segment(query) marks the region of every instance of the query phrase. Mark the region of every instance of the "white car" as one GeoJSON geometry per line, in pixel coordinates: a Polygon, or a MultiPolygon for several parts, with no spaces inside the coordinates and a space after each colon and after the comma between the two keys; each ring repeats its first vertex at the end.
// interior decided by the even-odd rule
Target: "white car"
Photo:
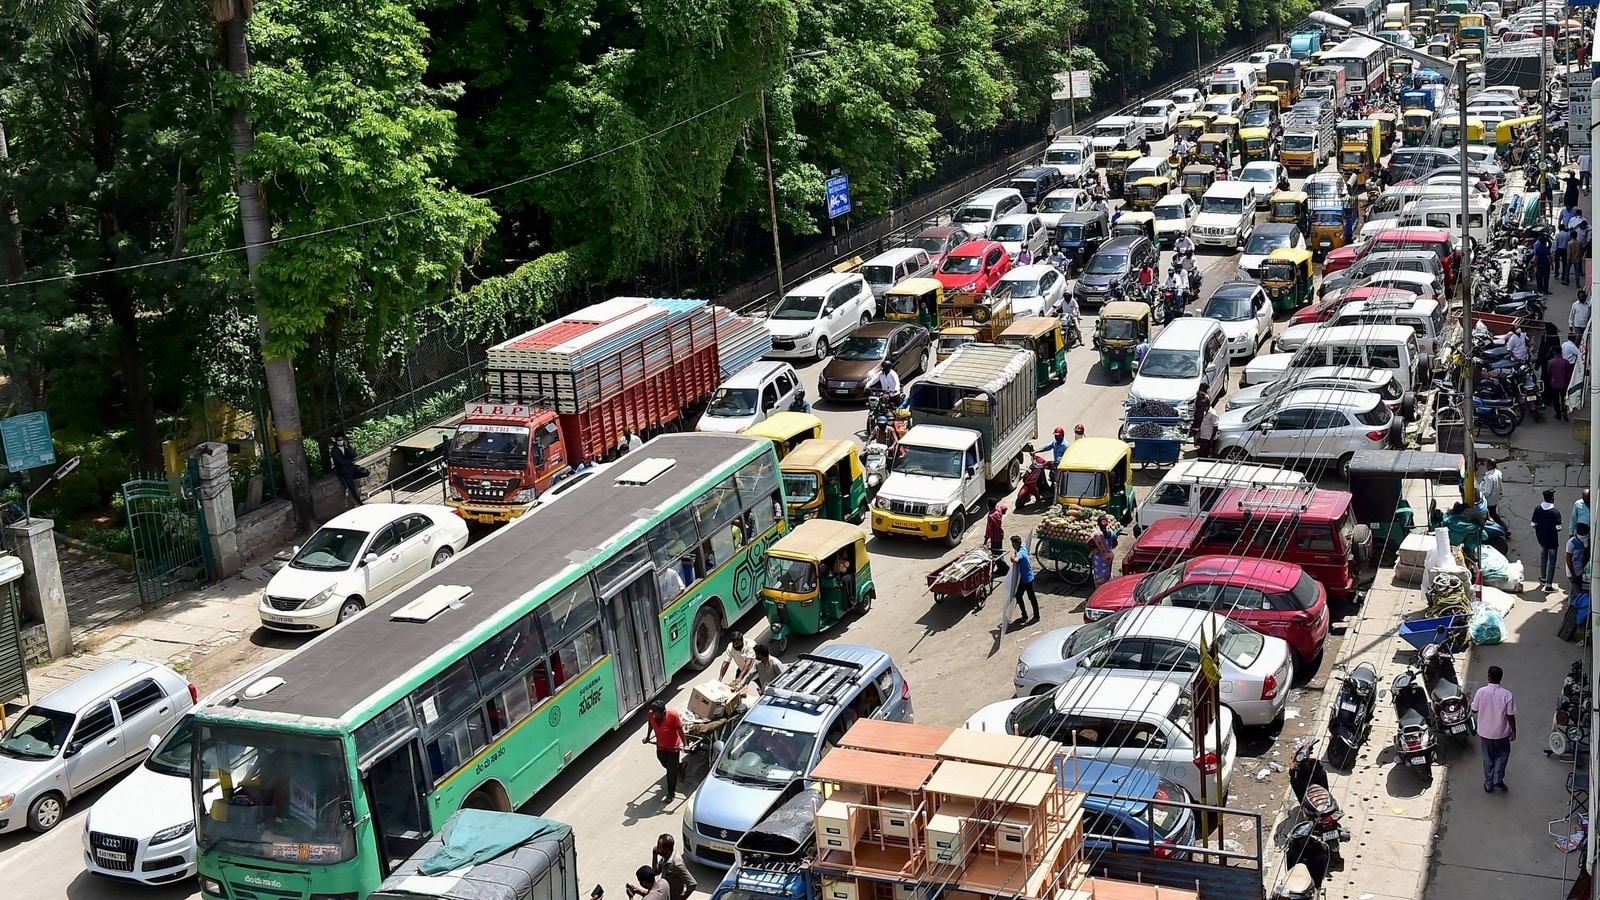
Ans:
{"type": "MultiPolygon", "coordinates": [[[[1397,412],[1406,404],[1405,392],[1393,372],[1383,369],[1354,366],[1321,366],[1307,369],[1294,379],[1285,379],[1241,388],[1230,395],[1226,404],[1226,410],[1245,409],[1264,403],[1274,402],[1282,393],[1299,389],[1321,389],[1370,392],[1379,396],[1397,412]]],[[[1414,397],[1410,402],[1414,408],[1414,397]]]]}
{"type": "Polygon", "coordinates": [[[876,301],[864,277],[858,273],[829,273],[811,280],[790,291],[775,307],[765,323],[772,340],[771,356],[825,359],[833,346],[847,337],[858,327],[870,321],[876,309],[876,301]]]}
{"type": "Polygon", "coordinates": [[[1270,204],[1272,196],[1280,183],[1288,183],[1288,174],[1286,169],[1281,163],[1274,161],[1258,161],[1247,163],[1239,173],[1239,180],[1255,185],[1257,197],[1256,204],[1258,209],[1264,209],[1270,204]]]}
{"type": "Polygon", "coordinates": [[[1215,95],[1207,99],[1201,108],[1211,111],[1222,117],[1239,117],[1243,104],[1242,96],[1236,94],[1215,95]]]}
{"type": "Polygon", "coordinates": [[[1036,214],[1048,230],[1057,227],[1062,214],[1088,209],[1094,201],[1086,189],[1075,187],[1069,187],[1051,191],[1040,202],[1036,214]]]}
{"type": "Polygon", "coordinates": [[[1291,49],[1288,44],[1280,43],[1273,43],[1265,46],[1263,52],[1268,55],[1267,62],[1283,59],[1291,59],[1291,49]]]}
{"type": "Polygon", "coordinates": [[[1110,116],[1099,121],[1094,127],[1092,134],[1092,147],[1098,161],[1111,153],[1132,148],[1137,145],[1139,126],[1132,116],[1110,116]]]}
{"type": "Polygon", "coordinates": [[[1289,391],[1273,401],[1242,410],[1226,411],[1219,416],[1214,447],[1218,456],[1225,460],[1279,460],[1296,463],[1333,462],[1344,477],[1350,460],[1358,450],[1383,448],[1394,416],[1382,397],[1366,391],[1345,391],[1315,388],[1289,391]]]}
{"type": "Polygon", "coordinates": [[[1168,99],[1149,100],[1142,105],[1135,115],[1139,123],[1145,127],[1147,136],[1155,138],[1164,138],[1175,128],[1179,120],[1178,108],[1172,100],[1168,99]]]}
{"type": "Polygon", "coordinates": [[[1247,626],[1211,612],[1170,606],[1135,606],[1095,622],[1053,630],[1032,641],[1021,652],[1013,680],[1018,696],[1051,693],[1079,671],[1110,673],[1129,671],[1155,672],[1175,683],[1186,686],[1200,665],[1202,640],[1214,637],[1221,657],[1223,702],[1243,725],[1268,725],[1283,713],[1292,676],[1290,649],[1283,639],[1258,633],[1247,626]]]}
{"type": "Polygon", "coordinates": [[[1053,316],[1058,314],[1063,304],[1067,278],[1059,271],[1049,264],[1036,264],[1015,268],[1002,277],[1001,284],[1011,289],[1011,304],[1015,317],[1032,316],[1053,316]]]}
{"type": "Polygon", "coordinates": [[[1294,223],[1269,223],[1257,226],[1242,249],[1238,267],[1239,277],[1259,281],[1263,263],[1277,249],[1307,249],[1304,235],[1294,223]]]}
{"type": "Polygon", "coordinates": [[[1168,194],[1159,200],[1152,211],[1155,217],[1155,228],[1158,245],[1170,247],[1179,236],[1189,234],[1199,213],[1199,207],[1192,196],[1184,191],[1168,194]]]}
{"type": "Polygon", "coordinates": [[[1264,73],[1268,63],[1278,58],[1271,51],[1265,50],[1260,52],[1252,53],[1247,57],[1246,62],[1260,74],[1264,73]]]}
{"type": "Polygon", "coordinates": [[[1222,284],[1207,301],[1200,315],[1219,321],[1226,336],[1229,355],[1234,358],[1251,358],[1272,333],[1272,309],[1270,299],[1260,284],[1253,281],[1237,281],[1222,284]]]}
{"type": "Polygon", "coordinates": [[[1193,709],[1188,690],[1150,673],[1106,673],[1094,670],[1069,679],[1055,692],[986,705],[964,723],[965,728],[1032,737],[1041,735],[1073,748],[1080,761],[1113,763],[1151,771],[1186,788],[1194,796],[1213,795],[1219,769],[1225,796],[1236,758],[1236,738],[1233,732],[1234,714],[1224,706],[1219,712],[1222,747],[1217,746],[1217,726],[1207,728],[1199,745],[1194,739],[1193,709]],[[1207,782],[1204,792],[1199,784],[1203,777],[1207,782]]]}
{"type": "Polygon", "coordinates": [[[1203,98],[1200,92],[1195,89],[1181,89],[1174,92],[1169,98],[1174,104],[1177,109],[1180,120],[1199,109],[1203,98]]]}
{"type": "Polygon", "coordinates": [[[269,582],[259,601],[259,615],[264,626],[275,631],[310,632],[332,627],[391,594],[432,568],[444,564],[468,545],[468,525],[448,507],[423,504],[368,503],[334,517],[295,550],[293,558],[269,582]]]}
{"type": "Polygon", "coordinates": [[[1068,185],[1079,185],[1089,175],[1096,174],[1092,140],[1085,136],[1066,136],[1054,140],[1047,148],[1042,164],[1055,166],[1068,185]]]}
{"type": "Polygon", "coordinates": [[[1256,198],[1255,187],[1249,183],[1236,180],[1217,181],[1209,187],[1201,198],[1199,214],[1192,229],[1192,236],[1197,245],[1221,246],[1235,251],[1245,246],[1254,229],[1256,198]]]}
{"type": "Polygon", "coordinates": [[[994,223],[989,232],[990,239],[1000,242],[1011,259],[1015,261],[1022,250],[1027,249],[1033,258],[1037,259],[1048,253],[1048,230],[1038,215],[1029,213],[1009,216],[994,223]]]}

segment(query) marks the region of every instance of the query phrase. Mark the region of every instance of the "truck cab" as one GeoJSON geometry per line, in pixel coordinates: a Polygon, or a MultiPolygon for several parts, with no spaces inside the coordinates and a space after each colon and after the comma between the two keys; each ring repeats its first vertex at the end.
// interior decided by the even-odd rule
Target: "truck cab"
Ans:
{"type": "Polygon", "coordinates": [[[530,405],[479,402],[466,404],[466,417],[457,427],[447,458],[446,502],[465,520],[482,524],[500,524],[511,520],[530,508],[538,496],[543,494],[557,475],[582,461],[568,461],[555,412],[530,405]]]}

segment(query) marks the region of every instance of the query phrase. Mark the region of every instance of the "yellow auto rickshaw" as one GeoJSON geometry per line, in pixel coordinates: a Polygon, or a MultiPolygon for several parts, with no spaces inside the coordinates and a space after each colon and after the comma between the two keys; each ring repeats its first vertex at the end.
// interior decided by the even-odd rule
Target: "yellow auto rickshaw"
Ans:
{"type": "Polygon", "coordinates": [[[938,309],[943,300],[943,285],[933,278],[908,278],[892,286],[884,295],[884,316],[890,320],[915,323],[931,331],[937,329],[938,309]]]}
{"type": "Polygon", "coordinates": [[[1196,163],[1184,167],[1180,176],[1180,187],[1183,192],[1190,195],[1198,203],[1208,188],[1215,182],[1216,174],[1216,169],[1214,165],[1207,163],[1196,163]]]}
{"type": "Polygon", "coordinates": [[[1322,255],[1344,246],[1346,242],[1345,220],[1343,207],[1339,205],[1324,205],[1310,208],[1310,234],[1308,238],[1309,245],[1316,254],[1322,255]]]}
{"type": "Polygon", "coordinates": [[[1150,332],[1151,310],[1148,304],[1135,301],[1113,301],[1103,305],[1097,320],[1093,346],[1098,352],[1102,369],[1114,378],[1122,376],[1132,377],[1134,350],[1139,343],[1148,340],[1150,332]]]}
{"type": "Polygon", "coordinates": [[[1309,197],[1304,191],[1278,191],[1273,194],[1268,208],[1270,222],[1294,224],[1300,229],[1301,233],[1309,238],[1309,197]]]}
{"type": "Polygon", "coordinates": [[[1280,248],[1273,251],[1262,264],[1260,282],[1270,298],[1275,313],[1288,314],[1310,303],[1313,298],[1313,254],[1308,250],[1297,248],[1280,248]]]}
{"type": "MultiPolygon", "coordinates": [[[[1496,158],[1513,157],[1513,148],[1530,141],[1537,141],[1540,126],[1543,121],[1542,116],[1535,115],[1500,121],[1495,128],[1496,158]]],[[[1513,164],[1520,164],[1519,160],[1513,159],[1513,164]]]]}
{"type": "Polygon", "coordinates": [[[1159,200],[1166,196],[1172,185],[1168,178],[1157,176],[1148,176],[1137,180],[1125,186],[1125,195],[1131,208],[1137,210],[1151,210],[1159,200]]]}
{"type": "Polygon", "coordinates": [[[782,653],[791,634],[814,635],[828,630],[850,612],[867,613],[876,595],[865,532],[855,525],[824,519],[810,519],[798,525],[765,550],[766,570],[762,591],[763,605],[771,627],[769,643],[774,653],[782,653]]]}
{"type": "Polygon", "coordinates": [[[971,326],[948,326],[938,330],[935,351],[937,362],[943,362],[957,350],[962,347],[979,341],[979,328],[971,326]]]}
{"type": "Polygon", "coordinates": [[[1196,117],[1192,114],[1177,125],[1174,132],[1174,142],[1185,141],[1192,143],[1198,139],[1206,130],[1207,120],[1196,117]]]}
{"type": "Polygon", "coordinates": [[[1036,362],[1036,376],[1037,390],[1042,392],[1047,381],[1065,382],[1068,371],[1066,345],[1060,319],[1052,316],[1032,316],[1017,318],[1010,327],[998,337],[997,343],[1026,348],[1034,353],[1036,362]]]}
{"type": "Polygon", "coordinates": [[[1197,161],[1215,163],[1218,158],[1222,159],[1226,165],[1231,166],[1233,157],[1233,139],[1229,134],[1209,133],[1202,136],[1196,144],[1195,153],[1197,161]]]}
{"type": "Polygon", "coordinates": [[[1108,194],[1114,199],[1122,199],[1125,195],[1125,179],[1127,167],[1142,158],[1142,154],[1137,149],[1112,152],[1108,155],[1105,169],[1108,194]]]}
{"type": "Polygon", "coordinates": [[[1084,437],[1071,442],[1057,466],[1057,501],[1063,505],[1096,508],[1124,523],[1129,522],[1136,503],[1131,478],[1133,457],[1132,446],[1116,438],[1084,437]]]}
{"type": "Polygon", "coordinates": [[[1249,103],[1249,110],[1264,109],[1271,111],[1278,111],[1281,107],[1278,88],[1267,86],[1257,88],[1249,103]]]}
{"type": "Polygon", "coordinates": [[[744,429],[740,433],[772,440],[780,460],[805,441],[822,438],[822,421],[813,414],[785,410],[769,416],[762,421],[744,429]]]}
{"type": "Polygon", "coordinates": [[[1393,57],[1387,61],[1386,70],[1387,77],[1393,84],[1403,84],[1411,75],[1415,65],[1413,60],[1403,57],[1393,57]]]}
{"type": "Polygon", "coordinates": [[[1367,119],[1371,120],[1378,126],[1380,138],[1379,157],[1386,156],[1391,152],[1396,137],[1398,118],[1396,114],[1388,112],[1380,112],[1367,115],[1367,119]]]}
{"type": "Polygon", "coordinates": [[[1223,134],[1229,137],[1232,147],[1232,152],[1236,153],[1240,150],[1239,135],[1242,124],[1240,118],[1229,116],[1220,116],[1208,126],[1207,134],[1223,134]]]}
{"type": "Polygon", "coordinates": [[[801,443],[785,456],[780,464],[790,526],[815,518],[856,523],[863,522],[867,511],[868,497],[862,465],[854,441],[833,439],[810,439],[801,443]]]}
{"type": "Polygon", "coordinates": [[[1424,146],[1427,142],[1432,132],[1434,113],[1426,109],[1414,108],[1405,111],[1401,122],[1401,129],[1404,146],[1411,147],[1424,146]]]}
{"type": "Polygon", "coordinates": [[[1243,161],[1247,163],[1254,161],[1272,161],[1275,157],[1275,148],[1270,128],[1246,128],[1240,130],[1240,139],[1243,150],[1243,161]]]}
{"type": "Polygon", "coordinates": [[[1451,55],[1452,49],[1451,42],[1447,40],[1429,41],[1425,52],[1429,55],[1437,57],[1442,60],[1446,59],[1451,55]]]}
{"type": "Polygon", "coordinates": [[[1111,224],[1111,233],[1113,237],[1122,236],[1144,236],[1153,243],[1157,242],[1154,212],[1144,211],[1132,211],[1130,212],[1121,212],[1111,224]]]}
{"type": "MultiPolygon", "coordinates": [[[[1439,117],[1435,125],[1435,135],[1434,140],[1437,146],[1454,149],[1459,147],[1461,140],[1462,117],[1453,114],[1439,117]]],[[[1485,121],[1468,116],[1466,120],[1467,139],[1469,143],[1482,145],[1487,130],[1485,121]]]]}

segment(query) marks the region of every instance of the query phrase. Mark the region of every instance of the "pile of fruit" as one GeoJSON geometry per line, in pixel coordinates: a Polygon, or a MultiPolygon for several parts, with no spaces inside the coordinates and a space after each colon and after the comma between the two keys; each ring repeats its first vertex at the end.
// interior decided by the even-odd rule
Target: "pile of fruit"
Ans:
{"type": "Polygon", "coordinates": [[[1131,418],[1147,418],[1176,417],[1180,415],[1178,410],[1172,406],[1164,402],[1156,400],[1145,399],[1136,401],[1125,408],[1125,415],[1131,418]]]}
{"type": "Polygon", "coordinates": [[[1072,541],[1087,543],[1092,540],[1101,511],[1077,506],[1055,507],[1043,517],[1037,528],[1038,533],[1043,537],[1059,541],[1072,541]]]}

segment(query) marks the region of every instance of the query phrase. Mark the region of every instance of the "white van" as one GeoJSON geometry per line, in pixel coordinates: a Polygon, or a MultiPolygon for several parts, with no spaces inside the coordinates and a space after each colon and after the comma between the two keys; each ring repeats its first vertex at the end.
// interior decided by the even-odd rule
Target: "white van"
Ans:
{"type": "Polygon", "coordinates": [[[789,409],[801,387],[800,379],[790,363],[777,361],[757,361],[729,377],[714,393],[696,427],[697,432],[738,433],[765,420],[772,415],[789,409]]]}
{"type": "Polygon", "coordinates": [[[1385,369],[1393,372],[1404,391],[1415,391],[1418,383],[1422,353],[1412,328],[1402,325],[1326,325],[1313,333],[1299,349],[1292,353],[1278,353],[1258,356],[1245,366],[1240,387],[1275,381],[1302,369],[1324,366],[1358,366],[1385,369]]]}
{"type": "Polygon", "coordinates": [[[1235,487],[1265,486],[1270,487],[1295,486],[1305,482],[1303,473],[1272,465],[1206,460],[1186,460],[1177,463],[1135,509],[1134,528],[1136,536],[1155,522],[1171,518],[1204,516],[1225,490],[1235,487]]]}
{"type": "MultiPolygon", "coordinates": [[[[1451,200],[1439,199],[1423,199],[1407,204],[1392,227],[1402,228],[1413,227],[1429,227],[1448,231],[1455,236],[1461,234],[1463,220],[1460,201],[1456,198],[1451,200]]],[[[1486,246],[1489,239],[1488,221],[1490,204],[1487,199],[1469,196],[1468,211],[1469,233],[1480,246],[1486,246]]]]}
{"type": "Polygon", "coordinates": [[[1229,356],[1226,337],[1222,324],[1215,319],[1196,316],[1185,316],[1168,323],[1152,341],[1129,389],[1128,405],[1144,400],[1161,401],[1177,409],[1186,420],[1191,417],[1196,396],[1203,389],[1213,405],[1228,388],[1229,356]]]}
{"type": "Polygon", "coordinates": [[[892,249],[876,256],[864,263],[859,270],[871,289],[878,306],[877,313],[882,314],[882,297],[893,286],[906,278],[928,276],[933,270],[933,265],[926,250],[913,246],[892,249]]]}
{"type": "Polygon", "coordinates": [[[1231,63],[1218,66],[1213,71],[1208,83],[1208,94],[1213,97],[1220,95],[1238,95],[1244,100],[1248,100],[1258,85],[1259,81],[1259,74],[1253,66],[1247,63],[1231,63]]]}

